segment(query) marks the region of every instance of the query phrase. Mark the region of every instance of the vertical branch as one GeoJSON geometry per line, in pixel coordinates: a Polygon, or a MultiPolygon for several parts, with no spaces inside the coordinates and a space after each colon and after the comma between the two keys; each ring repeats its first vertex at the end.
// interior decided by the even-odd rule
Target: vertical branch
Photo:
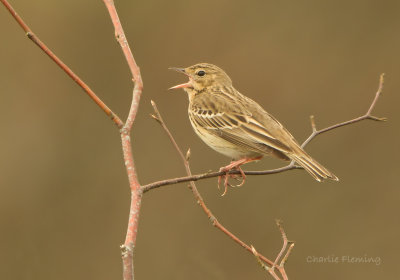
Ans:
{"type": "Polygon", "coordinates": [[[133,79],[132,79],[135,83],[133,91],[133,96],[131,105],[128,117],[124,127],[124,130],[130,131],[136,116],[143,87],[143,84],[141,76],[140,69],[137,64],[132,53],[127,40],[120,21],[119,17],[115,8],[114,0],[103,0],[110,15],[113,24],[115,29],[115,36],[117,40],[120,45],[125,57],[132,75],[133,79]]]}
{"type": "Polygon", "coordinates": [[[130,207],[127,230],[125,240],[123,245],[121,245],[121,249],[123,264],[123,280],[134,280],[134,274],[133,255],[136,242],[138,228],[140,208],[141,204],[142,196],[142,191],[138,179],[132,154],[130,136],[122,132],[124,130],[121,130],[121,135],[123,154],[125,162],[125,166],[127,171],[131,193],[131,198],[130,207]]]}
{"type": "Polygon", "coordinates": [[[134,83],[134,87],[132,96],[132,100],[129,113],[125,124],[120,131],[121,137],[124,160],[128,176],[131,192],[131,201],[130,208],[127,231],[125,241],[121,247],[123,263],[123,279],[125,280],[134,279],[133,262],[133,255],[137,234],[140,208],[142,196],[142,190],[138,180],[131,147],[130,132],[138,110],[140,98],[142,93],[143,85],[140,70],[135,60],[131,51],[114,4],[114,0],[103,0],[109,13],[115,29],[115,36],[120,45],[125,57],[132,75],[134,83]]]}

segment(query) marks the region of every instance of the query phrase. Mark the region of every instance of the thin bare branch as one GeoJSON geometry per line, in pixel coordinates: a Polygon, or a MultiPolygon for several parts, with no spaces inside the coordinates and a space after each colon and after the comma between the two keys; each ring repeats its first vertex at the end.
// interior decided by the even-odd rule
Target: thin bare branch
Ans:
{"type": "Polygon", "coordinates": [[[14,18],[25,32],[26,36],[33,42],[45,53],[73,80],[78,84],[97,105],[103,110],[106,115],[110,117],[113,122],[121,129],[124,125],[121,119],[97,96],[83,80],[77,75],[63,62],[36,36],[29,27],[23,20],[16,12],[7,0],[0,0],[14,18]]]}
{"type": "Polygon", "coordinates": [[[276,223],[281,233],[281,234],[283,241],[283,245],[280,252],[278,254],[276,258],[272,267],[274,267],[273,268],[278,266],[278,263],[281,258],[283,254],[286,250],[287,248],[288,240],[283,228],[280,220],[276,220],[276,223]]]}
{"type": "MultiPolygon", "coordinates": [[[[218,221],[211,211],[206,205],[193,180],[190,183],[190,188],[197,202],[201,207],[211,222],[213,226],[214,226],[224,233],[237,243],[243,247],[248,251],[252,253],[252,247],[241,241],[238,237],[233,234],[220,223],[218,221]]],[[[151,103],[155,112],[155,118],[162,127],[167,134],[171,142],[177,151],[183,162],[188,176],[191,176],[191,172],[189,163],[184,154],[175,140],[173,136],[166,125],[154,101],[151,101],[151,103]]],[[[269,265],[273,265],[272,261],[262,255],[259,255],[259,258],[265,263],[269,265]]]]}
{"type": "MultiPolygon", "coordinates": [[[[215,171],[217,172],[210,172],[189,176],[180,177],[159,181],[142,186],[144,192],[163,186],[180,183],[192,181],[196,181],[204,179],[217,177],[227,174],[224,172],[215,171]]],[[[265,175],[281,173],[287,171],[291,170],[302,169],[302,167],[293,165],[294,164],[290,164],[280,168],[270,170],[258,171],[244,171],[245,175],[265,175]]],[[[240,174],[240,171],[237,170],[233,170],[228,173],[231,174],[240,174]]]]}
{"type": "Polygon", "coordinates": [[[285,255],[282,259],[279,265],[279,267],[284,267],[284,266],[286,263],[291,252],[294,247],[295,243],[292,241],[288,241],[289,246],[288,250],[287,250],[285,255]]]}
{"type": "Polygon", "coordinates": [[[283,228],[282,223],[279,219],[276,222],[280,230],[283,241],[283,246],[274,263],[274,267],[276,267],[282,276],[283,280],[287,280],[288,279],[284,266],[288,258],[290,253],[294,246],[294,242],[293,241],[289,241],[285,232],[283,228]],[[287,252],[285,254],[282,259],[282,256],[285,251],[287,252]],[[278,263],[281,258],[281,261],[278,265],[278,263]],[[288,244],[289,246],[288,250],[287,248],[288,244]]]}
{"type": "MultiPolygon", "coordinates": [[[[356,118],[343,122],[318,130],[317,130],[315,122],[314,116],[310,116],[311,120],[312,132],[310,136],[302,143],[301,147],[303,148],[311,142],[315,137],[319,135],[337,128],[356,123],[365,120],[386,121],[386,118],[381,118],[373,116],[371,114],[378,100],[381,95],[383,90],[384,78],[384,74],[381,74],[379,82],[379,86],[374,98],[366,114],[356,118]]],[[[196,181],[204,179],[216,177],[220,176],[225,174],[222,172],[208,172],[205,173],[194,175],[175,178],[163,180],[155,182],[142,186],[143,192],[163,186],[171,185],[184,182],[192,181],[196,181]]],[[[286,171],[298,169],[302,169],[302,167],[296,166],[293,161],[289,165],[279,168],[270,170],[258,171],[244,171],[245,175],[267,175],[281,173],[286,171]]],[[[240,171],[234,170],[229,173],[232,174],[240,174],[240,171]]]]}
{"type": "Polygon", "coordinates": [[[371,115],[372,111],[374,108],[377,102],[383,91],[384,80],[384,76],[383,72],[380,76],[378,89],[370,106],[367,112],[363,115],[359,117],[343,122],[330,126],[320,130],[316,130],[303,142],[302,147],[304,147],[308,144],[317,136],[321,134],[337,128],[352,124],[368,119],[378,121],[385,121],[388,119],[384,118],[379,118],[371,115]]]}

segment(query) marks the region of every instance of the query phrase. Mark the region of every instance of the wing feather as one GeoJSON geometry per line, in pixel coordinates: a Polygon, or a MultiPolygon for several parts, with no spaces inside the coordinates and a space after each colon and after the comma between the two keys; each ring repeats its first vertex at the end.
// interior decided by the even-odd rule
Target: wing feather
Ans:
{"type": "Polygon", "coordinates": [[[293,152],[292,146],[292,142],[297,145],[293,137],[276,119],[266,112],[255,102],[240,94],[234,98],[222,91],[202,96],[197,96],[191,104],[189,111],[194,121],[209,132],[235,144],[260,153],[271,153],[271,148],[276,150],[285,154],[293,152]],[[244,102],[240,102],[241,98],[245,98],[244,102]],[[253,106],[249,109],[245,106],[253,106]]]}

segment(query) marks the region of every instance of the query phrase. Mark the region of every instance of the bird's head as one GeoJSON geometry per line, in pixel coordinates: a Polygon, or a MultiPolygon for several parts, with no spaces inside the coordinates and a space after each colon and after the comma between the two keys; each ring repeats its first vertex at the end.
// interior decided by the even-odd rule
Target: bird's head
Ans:
{"type": "Polygon", "coordinates": [[[205,63],[201,63],[185,68],[168,68],[184,74],[189,77],[189,82],[175,86],[169,89],[175,89],[182,88],[186,90],[193,90],[200,91],[210,87],[219,86],[231,86],[232,82],[228,75],[220,68],[212,64],[205,63]]]}

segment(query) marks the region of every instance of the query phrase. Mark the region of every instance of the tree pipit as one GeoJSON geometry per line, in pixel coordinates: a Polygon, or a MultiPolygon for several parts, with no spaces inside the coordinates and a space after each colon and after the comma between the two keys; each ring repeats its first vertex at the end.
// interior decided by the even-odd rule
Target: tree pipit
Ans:
{"type": "Polygon", "coordinates": [[[169,88],[174,89],[182,88],[187,92],[189,99],[188,115],[192,126],[197,135],[209,146],[218,152],[231,158],[232,162],[219,170],[226,173],[218,178],[218,187],[223,176],[224,178],[224,195],[227,191],[228,185],[229,172],[235,169],[240,171],[243,186],[246,177],[240,166],[246,163],[260,159],[264,156],[274,156],[284,160],[293,160],[302,167],[316,180],[330,179],[338,181],[336,176],[308,155],[289,132],[273,116],[268,113],[256,102],[240,93],[233,87],[231,79],[222,69],[214,65],[206,63],[201,63],[185,68],[170,68],[184,74],[189,78],[188,82],[169,88]]]}

